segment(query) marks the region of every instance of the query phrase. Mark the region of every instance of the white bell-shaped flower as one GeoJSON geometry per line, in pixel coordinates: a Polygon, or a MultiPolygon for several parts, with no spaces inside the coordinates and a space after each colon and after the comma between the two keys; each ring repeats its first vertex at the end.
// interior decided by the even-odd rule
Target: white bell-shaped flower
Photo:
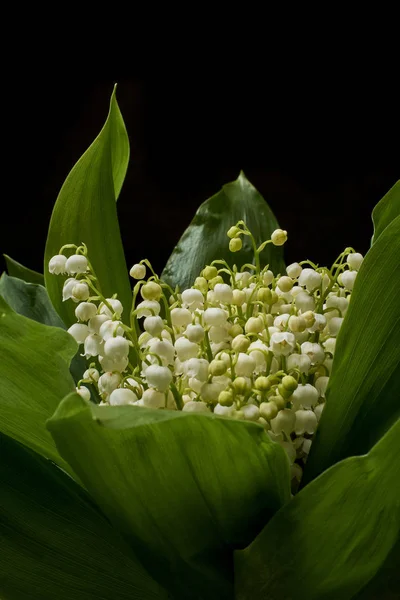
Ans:
{"type": "Polygon", "coordinates": [[[261,316],[257,316],[259,317],[251,317],[246,321],[245,326],[245,332],[248,333],[260,333],[263,331],[264,327],[264,322],[261,316]]]}
{"type": "Polygon", "coordinates": [[[218,403],[217,403],[214,408],[214,414],[215,414],[222,417],[233,417],[236,411],[235,406],[224,406],[218,403]]]}
{"type": "Polygon", "coordinates": [[[111,337],[106,340],[104,346],[104,353],[107,358],[114,360],[119,360],[129,354],[130,345],[127,339],[121,336],[117,336],[115,337],[111,337]]]}
{"type": "Polygon", "coordinates": [[[204,333],[204,328],[199,324],[189,324],[186,329],[185,332],[186,337],[192,342],[195,343],[199,343],[204,339],[205,331],[204,333]]]}
{"type": "Polygon", "coordinates": [[[340,316],[344,317],[348,307],[349,303],[348,299],[345,297],[338,296],[335,294],[331,294],[326,298],[325,308],[338,308],[340,311],[330,311],[326,313],[327,315],[332,314],[332,316],[340,316]]]}
{"type": "Polygon", "coordinates": [[[293,353],[287,357],[286,366],[287,364],[287,370],[289,371],[293,369],[298,369],[302,373],[307,374],[311,366],[311,359],[306,355],[299,354],[297,353],[293,353]]]}
{"type": "Polygon", "coordinates": [[[159,336],[164,328],[164,322],[160,316],[149,316],[144,319],[143,326],[145,330],[153,336],[159,336]]]}
{"type": "Polygon", "coordinates": [[[292,432],[294,428],[295,422],[295,413],[290,409],[284,409],[279,411],[278,415],[270,422],[272,430],[276,435],[282,432],[289,436],[292,432]]]}
{"type": "Polygon", "coordinates": [[[178,328],[185,327],[191,323],[192,323],[192,314],[189,309],[185,308],[173,308],[170,313],[171,317],[171,321],[173,326],[178,328]]]}
{"type": "Polygon", "coordinates": [[[229,326],[228,324],[225,326],[214,326],[210,327],[208,334],[209,336],[210,341],[211,341],[218,344],[222,342],[224,342],[230,339],[230,337],[228,331],[229,326]]]}
{"type": "Polygon", "coordinates": [[[327,323],[327,319],[326,319],[325,315],[318,313],[314,313],[315,320],[312,326],[308,328],[309,333],[310,332],[322,332],[324,329],[327,323]]]}
{"type": "Polygon", "coordinates": [[[363,255],[359,253],[352,253],[347,256],[346,262],[352,270],[358,271],[359,270],[364,259],[363,255]]]}
{"type": "Polygon", "coordinates": [[[301,353],[308,356],[311,360],[311,364],[322,364],[325,359],[325,354],[324,350],[320,344],[316,343],[309,342],[305,342],[301,344],[301,353]]]}
{"type": "Polygon", "coordinates": [[[232,304],[233,304],[237,306],[241,306],[245,303],[246,299],[246,295],[244,291],[239,289],[235,289],[233,290],[232,299],[232,304]]]}
{"type": "Polygon", "coordinates": [[[300,291],[295,297],[295,302],[296,308],[300,310],[303,313],[307,311],[314,311],[315,307],[315,301],[313,297],[309,293],[305,291],[300,291]]]}
{"type": "Polygon", "coordinates": [[[314,412],[317,418],[317,421],[319,421],[321,417],[321,415],[325,406],[325,403],[321,403],[314,407],[314,412]]]}
{"type": "Polygon", "coordinates": [[[153,315],[159,315],[161,308],[160,303],[154,300],[144,300],[138,304],[136,308],[137,316],[139,318],[145,317],[153,315]]]}
{"type": "Polygon", "coordinates": [[[93,333],[100,334],[100,330],[101,326],[104,322],[108,321],[110,319],[105,315],[96,315],[90,319],[88,323],[88,326],[91,333],[93,333]]]}
{"type": "Polygon", "coordinates": [[[200,381],[204,382],[207,380],[208,376],[209,363],[208,360],[201,358],[191,358],[183,363],[183,370],[187,378],[195,378],[200,381]]]}
{"type": "Polygon", "coordinates": [[[89,401],[91,396],[89,389],[86,386],[82,385],[80,387],[76,387],[76,393],[78,393],[84,400],[89,401]]]}
{"type": "MultiPolygon", "coordinates": [[[[242,289],[247,286],[251,276],[250,272],[246,271],[242,272],[239,272],[235,274],[235,279],[236,283],[240,283],[242,285],[242,289]]],[[[273,276],[272,274],[272,278],[273,280],[273,276]]]]}
{"type": "Polygon", "coordinates": [[[317,403],[319,398],[319,394],[317,389],[313,385],[306,383],[308,384],[299,384],[298,386],[290,398],[294,409],[297,410],[301,407],[308,408],[314,407],[317,403]]]}
{"type": "Polygon", "coordinates": [[[228,313],[224,310],[220,308],[208,308],[203,312],[204,321],[207,325],[214,326],[220,326],[225,325],[227,321],[228,313]]]}
{"type": "Polygon", "coordinates": [[[292,263],[287,267],[286,268],[286,272],[289,277],[293,279],[297,278],[301,275],[302,269],[301,265],[298,263],[292,263]]]}
{"type": "Polygon", "coordinates": [[[250,377],[252,376],[256,366],[256,362],[253,356],[241,352],[239,353],[235,367],[236,376],[250,377]]]}
{"type": "Polygon", "coordinates": [[[258,407],[252,404],[243,405],[241,409],[244,415],[244,419],[247,421],[257,421],[260,417],[260,411],[258,407]]]}
{"type": "Polygon", "coordinates": [[[328,352],[333,355],[334,355],[336,343],[336,338],[329,337],[331,338],[327,338],[323,343],[324,348],[326,352],[328,352]]]}
{"type": "Polygon", "coordinates": [[[74,274],[85,273],[88,269],[88,262],[86,257],[82,255],[71,255],[66,261],[65,267],[67,272],[70,274],[74,274]]]}
{"type": "Polygon", "coordinates": [[[135,279],[140,280],[144,279],[144,278],[146,274],[146,265],[137,263],[132,266],[129,272],[130,276],[135,279]]]}
{"type": "MultiPolygon", "coordinates": [[[[175,353],[175,349],[173,345],[167,340],[160,340],[156,338],[149,339],[148,350],[152,353],[158,356],[162,361],[164,366],[170,365],[174,364],[175,353]]],[[[156,363],[156,358],[150,356],[146,358],[148,358],[151,362],[156,363]]]]}
{"type": "Polygon", "coordinates": [[[138,400],[137,396],[135,394],[132,390],[125,388],[117,388],[111,392],[109,399],[109,404],[112,406],[116,406],[132,404],[138,400]]]}
{"type": "Polygon", "coordinates": [[[312,440],[310,439],[304,439],[303,445],[302,446],[302,450],[308,455],[312,444],[312,440]]]}
{"type": "Polygon", "coordinates": [[[201,401],[197,401],[189,400],[191,401],[186,402],[182,410],[182,411],[186,412],[205,413],[210,412],[210,411],[206,403],[201,401]]]}
{"type": "Polygon", "coordinates": [[[100,375],[99,371],[95,368],[91,367],[85,371],[83,375],[83,379],[87,379],[92,381],[94,382],[98,382],[100,375]]]}
{"type": "Polygon", "coordinates": [[[204,298],[202,293],[199,289],[190,288],[183,291],[181,295],[184,307],[188,309],[193,312],[195,310],[203,308],[204,298]]]}
{"type": "Polygon", "coordinates": [[[84,344],[84,355],[87,359],[92,356],[97,356],[104,353],[104,344],[103,340],[99,335],[95,334],[91,334],[86,337],[84,344]]]}
{"type": "Polygon", "coordinates": [[[295,414],[296,421],[295,422],[295,431],[296,435],[302,435],[305,433],[312,434],[316,431],[317,425],[317,418],[312,410],[305,410],[299,409],[295,414]]]}
{"type": "Polygon", "coordinates": [[[121,372],[125,371],[128,365],[128,356],[123,356],[117,359],[112,359],[108,357],[99,355],[99,361],[104,371],[111,372],[115,371],[117,372],[121,372]]]}
{"type": "Polygon", "coordinates": [[[274,326],[275,327],[282,331],[285,330],[289,320],[290,316],[290,314],[286,313],[282,314],[278,315],[280,316],[275,317],[273,324],[274,326]]]}
{"type": "Polygon", "coordinates": [[[166,403],[165,394],[162,392],[152,388],[147,388],[149,389],[145,390],[141,399],[144,407],[156,409],[164,408],[166,403]]]}
{"type": "Polygon", "coordinates": [[[80,282],[77,279],[73,278],[69,278],[64,282],[62,294],[63,301],[65,301],[72,298],[72,291],[75,285],[76,285],[80,282]]]}
{"type": "Polygon", "coordinates": [[[187,339],[185,337],[181,337],[176,340],[175,345],[175,349],[178,357],[181,361],[185,361],[191,358],[197,357],[199,350],[199,346],[196,344],[191,342],[187,339]]]}
{"type": "Polygon", "coordinates": [[[102,323],[99,330],[99,334],[102,338],[105,341],[116,336],[124,336],[124,331],[121,325],[122,325],[121,321],[115,321],[108,319],[102,323]]]}
{"type": "Polygon", "coordinates": [[[112,391],[118,388],[121,382],[122,377],[121,377],[120,373],[112,372],[107,372],[100,376],[98,383],[99,392],[102,394],[110,395],[112,391]]]}
{"type": "Polygon", "coordinates": [[[168,367],[154,364],[147,367],[145,371],[145,376],[147,381],[150,386],[159,390],[163,392],[167,390],[172,380],[172,373],[168,367]]]}
{"type": "Polygon", "coordinates": [[[347,270],[340,274],[338,278],[339,283],[348,290],[352,292],[354,285],[357,274],[357,271],[353,271],[347,270]]]}
{"type": "Polygon", "coordinates": [[[201,389],[204,384],[204,381],[201,381],[193,377],[191,378],[189,378],[188,383],[189,387],[195,394],[199,394],[201,393],[201,389]]]}
{"type": "Polygon", "coordinates": [[[270,346],[273,353],[277,356],[286,356],[292,352],[296,344],[296,340],[294,334],[289,332],[281,332],[277,333],[272,333],[270,340],[270,346]]]}
{"type": "Polygon", "coordinates": [[[266,369],[266,359],[269,352],[269,348],[260,340],[256,340],[251,343],[248,349],[248,354],[253,358],[255,362],[255,367],[253,372],[258,373],[266,369]]]}
{"type": "Polygon", "coordinates": [[[97,311],[97,307],[94,303],[88,302],[82,302],[75,308],[75,316],[81,321],[88,321],[96,315],[97,311]]]}
{"type": "Polygon", "coordinates": [[[223,383],[220,383],[214,380],[213,382],[209,383],[203,383],[201,390],[201,396],[202,400],[208,403],[212,403],[216,404],[217,403],[220,392],[224,390],[227,384],[223,383]]]}
{"type": "Polygon", "coordinates": [[[319,376],[315,381],[314,385],[317,390],[318,390],[319,394],[320,397],[325,398],[325,394],[329,381],[329,377],[327,376],[319,376]]]}
{"type": "Polygon", "coordinates": [[[338,334],[343,322],[343,318],[337,317],[333,317],[333,318],[329,320],[328,327],[329,334],[334,337],[338,334]]]}
{"type": "Polygon", "coordinates": [[[75,323],[68,329],[68,333],[73,337],[78,344],[79,344],[83,343],[88,336],[90,332],[89,333],[89,329],[86,325],[79,323],[75,323]]]}
{"type": "Polygon", "coordinates": [[[271,236],[271,240],[274,246],[282,246],[287,240],[287,230],[277,229],[272,232],[271,236]]]}
{"type": "Polygon", "coordinates": [[[48,267],[50,273],[58,275],[59,274],[63,274],[67,272],[66,267],[66,257],[63,255],[55,255],[50,259],[48,267]]]}
{"type": "Polygon", "coordinates": [[[304,268],[301,273],[299,277],[299,285],[305,287],[310,292],[320,287],[322,280],[322,275],[313,269],[311,268],[304,268]]]}
{"type": "Polygon", "coordinates": [[[111,306],[112,310],[104,303],[100,303],[99,308],[99,314],[105,314],[111,319],[115,314],[117,318],[121,317],[123,311],[123,307],[121,302],[117,299],[111,298],[106,298],[106,302],[111,306]]]}
{"type": "Polygon", "coordinates": [[[78,282],[73,286],[71,294],[71,299],[75,302],[79,302],[84,301],[88,299],[90,295],[90,291],[88,286],[87,283],[83,282],[78,282]]]}
{"type": "Polygon", "coordinates": [[[228,284],[224,283],[217,283],[214,287],[213,292],[214,290],[214,295],[217,301],[223,304],[231,304],[233,297],[233,293],[232,289],[228,284]]]}

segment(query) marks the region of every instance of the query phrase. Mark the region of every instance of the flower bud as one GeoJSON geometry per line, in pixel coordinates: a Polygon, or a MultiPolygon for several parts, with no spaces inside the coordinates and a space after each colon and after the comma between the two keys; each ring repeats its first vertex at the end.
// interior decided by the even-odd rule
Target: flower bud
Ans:
{"type": "Polygon", "coordinates": [[[299,333],[303,332],[307,328],[305,319],[302,315],[298,316],[291,315],[288,321],[288,324],[289,328],[292,332],[299,333]]]}
{"type": "Polygon", "coordinates": [[[85,273],[88,269],[88,262],[86,257],[82,255],[71,255],[66,261],[65,268],[68,273],[71,274],[85,273]]]}
{"type": "Polygon", "coordinates": [[[166,402],[164,393],[156,390],[152,388],[148,388],[150,389],[145,390],[142,397],[142,402],[144,407],[156,409],[164,408],[166,402]]]}
{"type": "Polygon", "coordinates": [[[295,303],[296,307],[304,313],[309,311],[313,311],[315,308],[315,301],[313,297],[307,291],[302,291],[296,294],[295,303]]]}
{"type": "Polygon", "coordinates": [[[164,328],[164,322],[160,316],[149,316],[144,319],[143,326],[145,330],[153,336],[159,336],[164,328]]]}
{"type": "Polygon", "coordinates": [[[268,305],[271,305],[275,303],[278,299],[277,293],[271,290],[271,289],[267,287],[263,287],[258,290],[257,295],[257,299],[262,302],[268,305]]]}
{"type": "Polygon", "coordinates": [[[243,334],[243,328],[237,323],[236,322],[228,331],[229,335],[233,338],[237,337],[239,335],[243,334]]]}
{"type": "Polygon", "coordinates": [[[244,415],[244,419],[247,421],[258,421],[258,420],[260,416],[260,411],[258,407],[252,404],[246,404],[248,405],[244,405],[241,409],[244,415]]]}
{"type": "Polygon", "coordinates": [[[246,299],[246,295],[244,291],[239,289],[235,289],[233,290],[232,299],[232,304],[233,304],[237,306],[241,306],[245,303],[246,299]]]}
{"type": "Polygon", "coordinates": [[[240,352],[238,356],[235,368],[236,375],[240,377],[251,377],[255,368],[256,364],[255,360],[253,357],[242,352],[240,352]]]}
{"type": "Polygon", "coordinates": [[[76,393],[78,393],[84,400],[89,401],[91,397],[90,390],[85,386],[83,385],[79,387],[76,387],[76,393]]]}
{"type": "Polygon", "coordinates": [[[108,395],[118,387],[121,382],[121,377],[120,373],[107,372],[101,375],[98,381],[99,392],[102,394],[106,394],[108,395]]]}
{"type": "Polygon", "coordinates": [[[129,272],[130,276],[135,279],[140,280],[144,279],[146,274],[146,266],[143,264],[134,264],[131,268],[129,272]]]}
{"type": "Polygon", "coordinates": [[[105,341],[104,348],[104,353],[107,358],[115,360],[118,360],[128,355],[130,346],[128,340],[121,336],[117,336],[115,337],[111,337],[105,341]]]}
{"type": "Polygon", "coordinates": [[[89,298],[90,294],[89,288],[87,284],[84,282],[78,282],[73,286],[71,294],[71,298],[74,302],[78,302],[87,300],[89,298]]]}
{"type": "Polygon", "coordinates": [[[260,376],[255,380],[254,387],[259,391],[264,392],[268,391],[271,387],[271,383],[269,378],[264,376],[260,376]]]}
{"type": "Polygon", "coordinates": [[[268,422],[275,418],[278,414],[278,408],[274,402],[264,402],[260,404],[260,412],[261,416],[265,418],[268,422]]]}
{"type": "Polygon", "coordinates": [[[232,349],[236,352],[246,352],[250,344],[250,340],[244,335],[240,334],[233,339],[231,345],[232,349]]]}
{"type": "Polygon", "coordinates": [[[214,410],[214,414],[215,414],[221,417],[231,417],[231,418],[235,416],[236,411],[234,406],[229,406],[223,405],[219,403],[215,406],[214,410]]]}
{"type": "Polygon", "coordinates": [[[292,391],[286,388],[281,384],[279,384],[277,388],[278,392],[282,397],[284,400],[288,400],[291,396],[292,395],[292,391]]]}
{"type": "Polygon", "coordinates": [[[280,290],[285,293],[290,291],[292,289],[293,285],[293,281],[290,277],[286,276],[283,276],[278,279],[277,284],[280,290]]]}
{"type": "Polygon", "coordinates": [[[207,280],[209,281],[214,278],[218,275],[218,271],[216,267],[214,266],[206,266],[203,270],[202,272],[202,276],[207,280]]]}
{"type": "Polygon", "coordinates": [[[68,333],[75,339],[75,341],[79,344],[83,343],[90,333],[88,328],[87,325],[76,323],[75,323],[68,329],[68,333]]]}
{"type": "Polygon", "coordinates": [[[271,420],[271,427],[273,432],[277,434],[284,432],[289,437],[294,428],[295,424],[295,413],[290,409],[282,409],[275,418],[271,420]]]}
{"type": "Polygon", "coordinates": [[[302,270],[302,268],[299,263],[292,263],[286,268],[286,272],[289,277],[293,279],[294,279],[298,278],[301,274],[302,270]]]}
{"type": "Polygon", "coordinates": [[[211,383],[203,383],[201,390],[201,397],[204,401],[208,403],[217,404],[219,395],[224,388],[226,384],[217,382],[213,382],[211,383]]]}
{"type": "Polygon", "coordinates": [[[85,371],[83,375],[83,379],[88,379],[92,381],[97,383],[99,379],[100,375],[98,370],[94,368],[91,367],[85,371]]]}
{"type": "Polygon", "coordinates": [[[263,285],[267,286],[271,284],[272,283],[274,279],[274,275],[272,271],[270,270],[266,270],[262,275],[262,279],[263,285]]]}
{"type": "Polygon", "coordinates": [[[281,229],[277,229],[272,232],[271,236],[271,240],[274,246],[282,246],[287,240],[287,231],[281,229]]]}
{"type": "Polygon", "coordinates": [[[195,280],[194,284],[194,288],[198,289],[203,293],[201,294],[206,294],[208,290],[208,285],[207,280],[203,277],[197,277],[195,280]]]}
{"type": "Polygon", "coordinates": [[[242,289],[247,286],[248,283],[251,277],[251,276],[250,272],[246,271],[242,271],[244,272],[239,272],[235,274],[235,280],[237,284],[239,284],[240,289],[242,289]]]}
{"type": "Polygon", "coordinates": [[[348,255],[346,260],[349,267],[353,270],[358,271],[363,261],[363,257],[362,254],[358,253],[353,253],[348,255]]]}
{"type": "Polygon", "coordinates": [[[235,391],[240,394],[244,394],[245,392],[249,390],[249,386],[248,382],[245,377],[236,377],[232,384],[235,391]]]}
{"type": "Polygon", "coordinates": [[[225,310],[218,308],[208,308],[203,312],[204,321],[207,325],[211,325],[218,326],[225,325],[228,316],[225,310]]]}
{"type": "Polygon", "coordinates": [[[156,365],[155,364],[147,367],[145,372],[145,376],[149,386],[156,388],[160,391],[165,392],[168,388],[172,380],[172,374],[169,368],[167,367],[156,365]]]}
{"type": "Polygon", "coordinates": [[[226,363],[222,360],[215,359],[210,363],[209,368],[209,373],[213,376],[218,376],[222,375],[226,372],[227,368],[226,363]]]}
{"type": "Polygon", "coordinates": [[[243,245],[242,242],[241,238],[237,237],[230,240],[229,245],[229,250],[234,253],[235,252],[237,252],[241,250],[243,245]]]}
{"type": "Polygon", "coordinates": [[[260,317],[250,317],[245,324],[245,332],[248,333],[260,333],[264,328],[264,323],[262,318],[260,317]]]}
{"type": "Polygon", "coordinates": [[[218,401],[221,406],[227,407],[231,407],[233,403],[233,394],[231,390],[225,390],[221,392],[220,393],[218,397],[218,401]]]}
{"type": "Polygon", "coordinates": [[[91,333],[95,333],[99,335],[101,326],[104,322],[109,321],[109,317],[106,315],[96,315],[90,319],[88,323],[88,326],[91,333]]]}
{"type": "Polygon", "coordinates": [[[236,226],[231,226],[227,233],[227,236],[231,239],[235,238],[241,232],[240,228],[236,226]]]}
{"type": "Polygon", "coordinates": [[[94,303],[88,302],[82,302],[75,308],[75,316],[81,321],[87,321],[96,315],[97,311],[97,307],[94,303]]]}
{"type": "Polygon", "coordinates": [[[338,278],[339,283],[344,287],[352,292],[354,285],[357,274],[357,271],[351,271],[347,270],[340,274],[338,278]]]}
{"type": "Polygon", "coordinates": [[[200,343],[204,338],[205,332],[204,333],[204,328],[199,324],[194,324],[196,325],[189,324],[186,328],[185,333],[186,337],[192,342],[196,343],[200,343]]]}
{"type": "Polygon", "coordinates": [[[231,288],[228,284],[223,283],[219,283],[214,286],[213,290],[216,300],[221,303],[228,304],[232,302],[233,296],[233,292],[231,288]]]}
{"type": "Polygon", "coordinates": [[[137,401],[138,399],[136,395],[132,390],[125,388],[117,388],[111,392],[109,399],[109,404],[112,406],[126,405],[131,404],[137,401]]]}
{"type": "MultiPolygon", "coordinates": [[[[223,279],[222,276],[219,275],[214,278],[210,280],[209,281],[209,286],[213,291],[217,284],[221,284],[223,283],[223,279]]],[[[215,300],[216,302],[215,293],[214,295],[215,300]]]]}
{"type": "Polygon", "coordinates": [[[48,267],[50,273],[58,275],[59,274],[63,274],[67,272],[66,268],[66,264],[67,258],[63,255],[55,255],[50,259],[48,267]]]}
{"type": "Polygon", "coordinates": [[[293,392],[298,387],[298,383],[294,377],[290,376],[284,376],[282,379],[281,383],[283,387],[289,391],[293,392]]]}
{"type": "Polygon", "coordinates": [[[188,359],[196,357],[199,351],[199,346],[196,344],[191,342],[184,337],[180,337],[182,338],[177,339],[175,343],[175,348],[178,358],[182,361],[188,360],[188,359]]]}
{"type": "Polygon", "coordinates": [[[140,290],[141,295],[144,300],[153,301],[158,301],[161,297],[162,293],[162,289],[160,285],[153,281],[150,281],[142,286],[140,290]]]}

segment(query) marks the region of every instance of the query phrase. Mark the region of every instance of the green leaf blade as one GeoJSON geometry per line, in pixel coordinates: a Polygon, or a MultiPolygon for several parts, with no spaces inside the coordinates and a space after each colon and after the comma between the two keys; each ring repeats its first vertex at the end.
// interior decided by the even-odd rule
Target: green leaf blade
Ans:
{"type": "Polygon", "coordinates": [[[332,465],[348,456],[366,453],[400,416],[399,390],[398,383],[400,372],[400,271],[398,267],[400,252],[400,215],[386,228],[366,255],[356,280],[349,307],[337,340],[334,362],[326,396],[326,404],[311,449],[304,474],[303,485],[332,465]]]}
{"type": "Polygon", "coordinates": [[[135,407],[108,407],[90,406],[74,393],[65,398],[48,424],[60,452],[71,464],[110,520],[139,552],[149,573],[160,573],[160,581],[179,597],[195,597],[230,598],[232,593],[232,548],[245,547],[277,509],[290,499],[288,461],[280,446],[271,442],[261,427],[217,418],[172,411],[160,411],[135,407]]]}
{"type": "MultiPolygon", "coordinates": [[[[219,192],[204,202],[199,208],[191,223],[182,236],[167,262],[162,274],[161,278],[172,286],[178,285],[181,290],[190,287],[204,266],[216,259],[225,259],[229,265],[237,264],[238,267],[253,261],[253,251],[248,238],[244,235],[242,251],[235,253],[230,253],[227,230],[239,220],[244,220],[255,238],[258,245],[270,238],[271,232],[280,227],[270,208],[256,189],[241,172],[237,180],[223,186],[219,192]]],[[[284,271],[283,249],[269,244],[262,252],[260,256],[262,264],[269,264],[271,269],[277,274],[284,271]]]]}
{"type": "Polygon", "coordinates": [[[136,557],[82,489],[70,478],[55,466],[32,451],[0,433],[0,477],[1,485],[0,508],[0,596],[10,600],[96,600],[100,598],[110,600],[166,600],[168,596],[156,582],[150,578],[136,557]]]}
{"type": "Polygon", "coordinates": [[[372,217],[374,225],[374,234],[372,240],[374,244],[382,233],[390,223],[400,215],[400,179],[395,184],[379,202],[375,207],[372,213],[372,217]]]}
{"type": "Polygon", "coordinates": [[[62,289],[65,277],[49,274],[48,263],[51,257],[59,252],[62,245],[70,243],[79,245],[83,242],[87,245],[90,259],[100,283],[102,293],[109,298],[116,292],[125,309],[123,319],[128,320],[131,301],[131,291],[119,228],[115,201],[122,185],[129,157],[129,148],[127,135],[113,90],[109,113],[103,128],[98,136],[73,168],[63,185],[54,207],[50,223],[45,253],[45,264],[44,268],[46,287],[53,304],[65,323],[69,325],[76,321],[73,303],[62,301],[62,289]]]}
{"type": "Polygon", "coordinates": [[[310,600],[350,600],[380,571],[398,542],[400,530],[400,464],[398,457],[400,450],[400,421],[398,421],[371,451],[368,455],[346,459],[325,472],[307,486],[276,514],[252,544],[246,550],[236,553],[235,574],[237,600],[265,600],[282,600],[292,598],[306,598],[310,600]]]}
{"type": "Polygon", "coordinates": [[[13,259],[8,255],[4,254],[4,256],[8,272],[10,276],[21,279],[27,283],[39,284],[44,286],[44,276],[41,274],[24,266],[20,263],[13,259]]]}
{"type": "Polygon", "coordinates": [[[45,422],[55,410],[62,397],[75,389],[74,383],[69,371],[69,364],[77,349],[77,344],[69,334],[61,329],[43,325],[15,313],[0,296],[0,431],[6,434],[60,465],[64,470],[73,473],[68,464],[61,458],[51,437],[45,426],[45,422]]]}

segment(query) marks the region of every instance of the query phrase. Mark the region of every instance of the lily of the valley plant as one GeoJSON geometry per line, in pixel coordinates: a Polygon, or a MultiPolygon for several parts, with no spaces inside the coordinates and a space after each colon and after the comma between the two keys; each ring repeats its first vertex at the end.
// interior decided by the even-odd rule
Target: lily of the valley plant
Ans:
{"type": "Polygon", "coordinates": [[[0,592],[1,600],[91,600],[166,599],[313,600],[398,598],[400,553],[400,181],[374,208],[372,245],[364,257],[354,248],[339,248],[334,265],[321,266],[303,257],[289,266],[283,262],[283,247],[291,233],[281,229],[268,205],[243,174],[201,205],[159,276],[145,257],[126,267],[115,207],[128,165],[129,142],[114,93],[103,130],[69,174],[56,201],[49,228],[42,276],[6,256],[8,272],[0,278],[0,592]]]}

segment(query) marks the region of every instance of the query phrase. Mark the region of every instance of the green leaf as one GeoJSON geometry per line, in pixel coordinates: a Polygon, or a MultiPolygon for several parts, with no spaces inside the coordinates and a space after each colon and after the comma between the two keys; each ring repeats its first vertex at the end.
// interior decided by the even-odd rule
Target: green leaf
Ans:
{"type": "Polygon", "coordinates": [[[387,558],[399,539],[400,525],[400,463],[398,459],[400,451],[400,421],[398,421],[367,456],[349,458],[331,468],[307,486],[277,513],[251,545],[246,550],[236,553],[235,570],[236,600],[288,600],[294,598],[312,600],[349,600],[374,577],[387,558]]]}
{"type": "Polygon", "coordinates": [[[46,420],[52,415],[63,396],[76,388],[69,372],[69,364],[76,351],[77,345],[71,335],[61,329],[43,325],[15,313],[0,296],[0,431],[23,443],[37,452],[57,463],[68,472],[72,472],[68,464],[60,457],[53,440],[45,426],[46,420]]]}
{"type": "Polygon", "coordinates": [[[9,600],[121,600],[146,600],[167,599],[167,595],[156,582],[152,580],[130,549],[95,506],[88,495],[72,480],[49,461],[4,435],[0,435],[0,477],[1,485],[0,508],[0,596],[9,600]]]}
{"type": "MultiPolygon", "coordinates": [[[[12,309],[19,314],[43,324],[58,327],[65,329],[64,324],[51,303],[46,290],[43,286],[35,284],[27,283],[23,280],[8,276],[4,272],[0,279],[0,294],[12,309]]],[[[86,367],[86,360],[80,355],[79,349],[71,361],[70,370],[76,384],[81,379],[86,367]]]]}
{"type": "Polygon", "coordinates": [[[399,596],[400,582],[400,575],[399,571],[400,559],[400,537],[398,540],[377,573],[359,593],[355,596],[354,600],[375,600],[378,598],[381,600],[398,600],[399,596]]]}
{"type": "Polygon", "coordinates": [[[375,243],[381,234],[385,229],[394,219],[400,215],[400,179],[395,184],[379,202],[375,207],[372,213],[372,217],[374,225],[374,233],[372,243],[375,243]]]}
{"type": "Polygon", "coordinates": [[[116,101],[115,88],[111,98],[109,115],[99,135],[73,168],[63,185],[54,207],[50,223],[45,253],[45,275],[46,287],[53,304],[65,323],[69,326],[75,321],[73,302],[62,302],[62,289],[65,277],[53,275],[48,272],[48,262],[52,256],[58,254],[62,245],[70,243],[78,245],[84,242],[88,248],[89,257],[100,283],[102,294],[109,298],[116,292],[125,309],[122,319],[128,319],[132,300],[129,280],[119,228],[115,201],[120,191],[126,170],[129,157],[129,148],[127,136],[121,114],[116,101]]]}
{"type": "MultiPolygon", "coordinates": [[[[255,238],[258,245],[270,238],[272,232],[280,226],[268,205],[260,194],[241,172],[237,180],[224,185],[219,192],[207,200],[199,207],[193,220],[182,236],[170,257],[163,271],[161,278],[172,286],[179,285],[181,290],[190,287],[202,269],[216,259],[225,259],[231,267],[234,263],[239,267],[246,263],[251,263],[254,258],[253,250],[248,236],[243,236],[243,248],[240,252],[234,253],[229,252],[229,239],[227,235],[228,229],[240,220],[244,220],[255,238]]],[[[260,256],[262,265],[269,264],[274,273],[284,272],[283,249],[269,244],[262,252],[260,256]]]]}
{"type": "Polygon", "coordinates": [[[130,406],[118,407],[105,407],[87,404],[77,393],[66,397],[47,424],[61,454],[74,468],[95,500],[109,519],[125,536],[143,559],[143,563],[150,573],[156,573],[160,581],[172,591],[174,598],[232,598],[232,549],[245,547],[280,506],[290,498],[288,460],[282,448],[271,441],[260,426],[206,415],[194,415],[182,412],[160,411],[130,406]]]}
{"type": "Polygon", "coordinates": [[[400,362],[400,271],[399,267],[400,245],[400,215],[386,228],[367,254],[357,276],[349,307],[337,340],[331,376],[326,396],[326,403],[305,469],[304,484],[309,481],[330,466],[349,456],[366,453],[390,427],[400,415],[399,388],[400,362]]]}
{"type": "Polygon", "coordinates": [[[41,274],[24,266],[15,260],[8,256],[9,255],[4,254],[4,256],[8,272],[10,276],[18,278],[28,283],[32,283],[37,284],[44,285],[44,276],[41,274]]]}

